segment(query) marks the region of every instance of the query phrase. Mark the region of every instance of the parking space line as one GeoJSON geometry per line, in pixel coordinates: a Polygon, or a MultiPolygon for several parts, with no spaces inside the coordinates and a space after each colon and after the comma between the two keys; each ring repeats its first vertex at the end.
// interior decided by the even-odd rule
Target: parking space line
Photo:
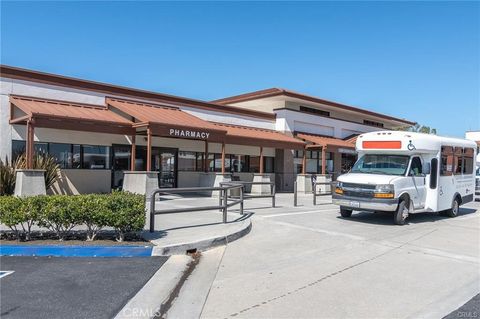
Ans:
{"type": "Polygon", "coordinates": [[[0,278],[2,278],[11,274],[15,272],[13,271],[0,271],[0,278]]]}

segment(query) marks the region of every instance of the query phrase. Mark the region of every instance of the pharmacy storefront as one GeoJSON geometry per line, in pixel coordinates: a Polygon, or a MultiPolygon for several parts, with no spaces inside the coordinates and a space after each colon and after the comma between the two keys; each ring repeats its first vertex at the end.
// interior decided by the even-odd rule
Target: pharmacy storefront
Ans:
{"type": "MultiPolygon", "coordinates": [[[[275,182],[279,191],[291,191],[298,175],[335,175],[349,168],[355,160],[354,145],[356,134],[343,138],[322,134],[323,118],[310,114],[301,122],[311,125],[313,130],[304,125],[293,130],[280,125],[295,117],[286,114],[285,110],[278,112],[195,100],[27,70],[1,65],[1,114],[0,131],[2,138],[0,149],[0,159],[14,159],[22,154],[26,155],[27,167],[32,168],[35,154],[48,154],[54,157],[61,169],[61,175],[52,192],[69,194],[98,192],[103,193],[122,187],[127,172],[156,172],[159,187],[180,187],[213,186],[223,179],[234,179],[252,182],[258,176],[275,182]]],[[[347,131],[360,133],[379,129],[370,126],[354,125],[355,129],[347,131]]]]}

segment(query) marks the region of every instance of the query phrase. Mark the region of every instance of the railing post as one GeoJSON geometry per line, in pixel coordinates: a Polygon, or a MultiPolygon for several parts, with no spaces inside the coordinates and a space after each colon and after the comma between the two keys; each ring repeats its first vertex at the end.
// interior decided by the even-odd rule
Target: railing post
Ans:
{"type": "Polygon", "coordinates": [[[276,187],[274,183],[271,184],[272,200],[272,207],[275,208],[275,201],[276,191],[276,187]]]}
{"type": "Polygon", "coordinates": [[[294,181],[294,207],[298,206],[297,205],[297,181],[294,181]]]}
{"type": "Polygon", "coordinates": [[[227,223],[227,204],[228,206],[227,197],[227,189],[224,189],[223,192],[223,223],[227,223]]]}
{"type": "Polygon", "coordinates": [[[244,187],[243,184],[240,188],[240,212],[242,216],[244,213],[244,199],[243,197],[244,187]]]}
{"type": "MultiPolygon", "coordinates": [[[[222,206],[224,205],[222,204],[223,194],[224,190],[219,190],[219,195],[218,193],[219,197],[218,195],[219,199],[219,207],[220,207],[219,211],[222,212],[223,210],[222,206]]],[[[220,187],[223,187],[222,183],[221,185],[220,183],[220,187]]]]}
{"type": "Polygon", "coordinates": [[[313,197],[313,204],[315,207],[316,203],[316,191],[317,187],[315,186],[317,186],[316,182],[313,182],[313,191],[312,189],[313,197]]]}
{"type": "Polygon", "coordinates": [[[154,232],[155,216],[155,192],[153,192],[151,197],[150,200],[150,233],[152,233],[154,232]]]}

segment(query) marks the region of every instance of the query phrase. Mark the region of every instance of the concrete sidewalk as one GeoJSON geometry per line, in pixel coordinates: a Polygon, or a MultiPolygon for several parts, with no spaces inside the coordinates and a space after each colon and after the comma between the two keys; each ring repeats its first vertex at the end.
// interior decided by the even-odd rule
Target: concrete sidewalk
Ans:
{"type": "MultiPolygon", "coordinates": [[[[144,238],[152,242],[155,246],[151,255],[165,255],[184,254],[188,251],[197,250],[201,251],[218,246],[227,244],[247,234],[250,230],[251,226],[251,222],[250,218],[252,213],[247,211],[242,215],[239,211],[238,204],[228,209],[227,223],[223,223],[223,213],[217,210],[200,211],[183,213],[163,214],[155,216],[155,232],[151,233],[147,230],[142,234],[144,238]]],[[[156,206],[156,210],[167,209],[218,205],[218,199],[207,197],[191,197],[187,198],[179,196],[169,196],[167,200],[157,201],[156,206]]]]}

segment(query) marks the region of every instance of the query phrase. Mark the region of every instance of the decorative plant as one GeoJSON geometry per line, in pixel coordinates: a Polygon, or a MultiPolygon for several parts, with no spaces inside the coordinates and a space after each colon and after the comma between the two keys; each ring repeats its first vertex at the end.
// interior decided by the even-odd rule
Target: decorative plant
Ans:
{"type": "MultiPolygon", "coordinates": [[[[27,169],[26,155],[22,153],[13,163],[6,158],[4,163],[1,159],[0,162],[0,196],[7,195],[11,195],[14,193],[16,176],[15,175],[15,169],[27,169]]],[[[46,189],[48,189],[58,180],[59,165],[56,163],[55,158],[46,154],[37,154],[33,159],[33,168],[45,170],[45,177],[46,189]]]]}
{"type": "Polygon", "coordinates": [[[15,183],[15,170],[13,166],[9,164],[8,158],[6,158],[4,163],[0,158],[0,196],[6,195],[10,195],[14,193],[15,183]]]}
{"type": "Polygon", "coordinates": [[[107,196],[109,213],[110,216],[108,226],[113,227],[117,234],[117,241],[121,242],[124,241],[126,233],[134,232],[142,230],[145,224],[145,198],[144,196],[126,192],[118,191],[114,191],[112,194],[107,196]]]}
{"type": "Polygon", "coordinates": [[[38,221],[39,226],[47,228],[55,233],[61,241],[65,240],[73,228],[74,227],[82,223],[78,207],[79,207],[79,201],[77,200],[77,196],[55,195],[46,196],[48,199],[46,205],[43,206],[38,221]]]}
{"type": "Polygon", "coordinates": [[[99,231],[108,224],[109,211],[107,205],[108,195],[91,194],[87,195],[78,196],[76,205],[79,212],[80,218],[83,224],[85,224],[87,228],[87,241],[94,241],[99,231]]]}
{"type": "MultiPolygon", "coordinates": [[[[45,177],[46,189],[48,189],[57,181],[58,177],[58,173],[60,169],[58,164],[56,162],[55,158],[47,154],[36,154],[33,159],[33,169],[40,169],[45,170],[45,177]]],[[[13,166],[17,169],[27,169],[27,163],[26,154],[24,153],[17,158],[13,166]]]]}

